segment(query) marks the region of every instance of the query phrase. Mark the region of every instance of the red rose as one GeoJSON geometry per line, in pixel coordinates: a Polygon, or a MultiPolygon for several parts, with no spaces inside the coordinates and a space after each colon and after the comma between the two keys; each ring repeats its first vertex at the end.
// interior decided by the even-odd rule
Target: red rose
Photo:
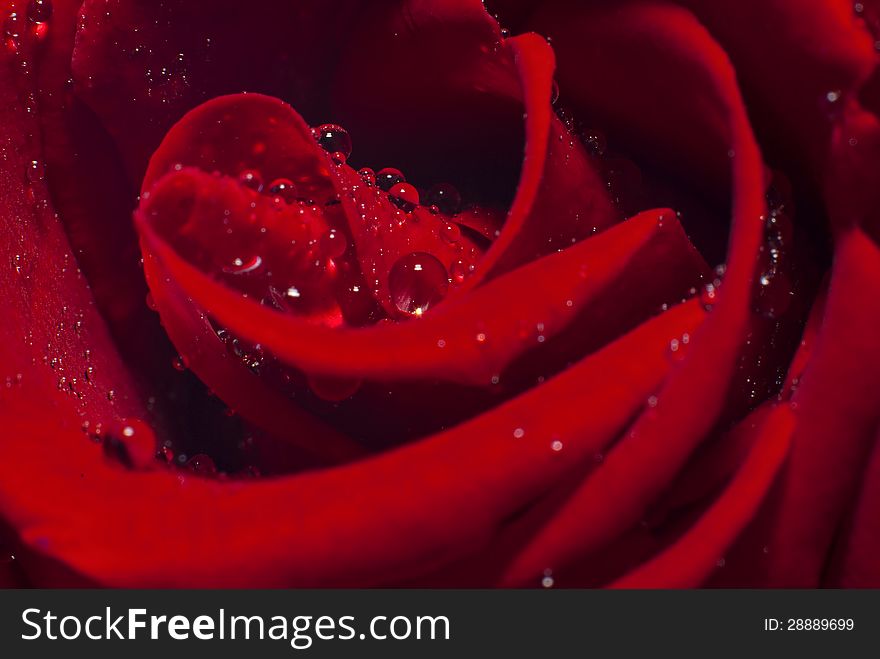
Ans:
{"type": "Polygon", "coordinates": [[[27,0],[7,3],[0,86],[0,203],[3,295],[0,496],[0,585],[227,586],[453,585],[468,586],[878,586],[880,447],[878,195],[880,79],[876,73],[880,2],[765,0],[496,3],[500,23],[473,0],[187,2],[27,0]]]}

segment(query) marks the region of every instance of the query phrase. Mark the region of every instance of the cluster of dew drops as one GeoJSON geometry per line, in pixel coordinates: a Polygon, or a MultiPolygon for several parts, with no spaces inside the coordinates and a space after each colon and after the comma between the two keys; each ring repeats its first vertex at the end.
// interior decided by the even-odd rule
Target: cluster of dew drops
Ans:
{"type": "MultiPolygon", "coordinates": [[[[402,317],[419,317],[444,299],[451,285],[460,285],[474,269],[471,259],[463,257],[454,261],[449,270],[434,256],[425,252],[413,252],[401,256],[392,266],[388,275],[388,286],[392,302],[402,317]]],[[[375,171],[367,166],[357,170],[363,185],[381,191],[398,210],[401,226],[420,205],[434,215],[454,216],[462,210],[462,196],[452,184],[438,183],[422,193],[406,179],[405,174],[399,169],[388,167],[375,171]]],[[[279,178],[266,183],[258,171],[249,169],[240,173],[239,182],[258,193],[268,195],[277,207],[295,204],[312,204],[311,200],[302,199],[295,183],[288,178],[279,178]]],[[[313,137],[337,166],[347,165],[352,150],[352,140],[347,130],[340,125],[327,123],[312,129],[313,137]]],[[[318,241],[318,248],[321,258],[336,259],[341,258],[349,247],[344,231],[331,227],[318,241]]],[[[225,271],[231,274],[248,274],[261,266],[260,257],[237,258],[225,271]]],[[[438,229],[438,236],[448,244],[457,244],[461,239],[461,228],[453,222],[442,222],[438,229]]],[[[295,285],[284,285],[280,296],[289,300],[300,298],[302,291],[295,285]]],[[[327,206],[340,204],[338,198],[327,202],[327,206]]],[[[356,284],[352,293],[361,292],[356,284]]]]}
{"type": "Polygon", "coordinates": [[[22,55],[23,46],[26,39],[31,38],[36,41],[42,41],[48,36],[50,21],[53,10],[51,0],[28,0],[23,12],[14,10],[5,17],[4,24],[4,46],[7,52],[12,55],[22,55]]]}
{"type": "MultiPolygon", "coordinates": [[[[453,263],[450,271],[435,257],[425,252],[415,252],[403,256],[396,261],[389,272],[388,281],[389,290],[395,307],[404,316],[420,316],[443,299],[447,293],[449,284],[460,284],[474,267],[461,258],[453,263]]],[[[440,183],[433,186],[422,195],[416,187],[409,183],[401,170],[391,167],[387,167],[376,171],[368,167],[358,169],[358,174],[366,187],[375,187],[387,194],[389,200],[402,214],[404,222],[418,206],[425,206],[432,215],[443,214],[448,217],[456,215],[462,209],[462,198],[455,187],[447,183],[440,183]]],[[[338,165],[345,165],[352,151],[352,142],[349,134],[343,127],[336,124],[324,124],[313,130],[313,135],[320,146],[329,153],[332,161],[338,165]]],[[[458,243],[462,237],[459,225],[446,221],[438,228],[439,237],[451,244],[458,243]]]]}

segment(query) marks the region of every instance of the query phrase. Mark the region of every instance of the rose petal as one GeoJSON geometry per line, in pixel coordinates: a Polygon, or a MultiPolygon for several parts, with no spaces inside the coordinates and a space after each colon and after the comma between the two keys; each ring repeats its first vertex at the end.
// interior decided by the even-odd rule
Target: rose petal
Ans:
{"type": "MultiPolygon", "coordinates": [[[[328,585],[377,584],[418,572],[471,551],[493,528],[614,436],[670,368],[665,347],[668,335],[693,330],[705,315],[698,303],[693,302],[663,314],[545,384],[472,421],[423,442],[353,465],[300,476],[231,484],[168,472],[132,473],[110,466],[97,451],[71,445],[72,421],[63,403],[50,396],[51,414],[11,416],[5,448],[8,459],[0,463],[0,508],[32,552],[58,559],[80,573],[105,584],[138,586],[328,585]],[[551,448],[554,436],[565,444],[561,454],[551,448]],[[618,374],[613,383],[599,377],[608,371],[618,374]],[[546,415],[548,404],[557,408],[560,414],[546,415]]],[[[15,391],[15,404],[25,413],[33,407],[39,383],[15,391]]]]}
{"type": "Polygon", "coordinates": [[[762,164],[737,87],[735,74],[722,52],[689,13],[665,5],[626,6],[625,11],[616,15],[622,24],[650,25],[653,42],[677,61],[689,62],[688,69],[701,66],[706,98],[715,98],[728,123],[733,159],[733,226],[728,268],[721,300],[692,343],[689,354],[658,394],[659,407],[642,416],[609,456],[509,568],[504,583],[515,584],[530,580],[544,569],[600,547],[639,519],[646,507],[671,480],[714,423],[724,401],[724,395],[750,322],[751,286],[761,235],[760,217],[764,214],[762,164]]]}
{"type": "Polygon", "coordinates": [[[878,503],[880,503],[880,454],[878,436],[875,436],[873,448],[854,509],[846,538],[841,539],[843,546],[838,564],[833,574],[834,578],[830,585],[843,588],[877,588],[880,583],[880,575],[876,558],[880,547],[880,532],[878,503]]]}
{"type": "Polygon", "coordinates": [[[717,561],[757,511],[782,465],[787,453],[796,419],[787,405],[780,405],[771,411],[757,429],[755,443],[748,456],[728,487],[690,530],[671,547],[612,584],[613,588],[693,588],[701,585],[715,567],[717,561]]]}
{"type": "Polygon", "coordinates": [[[880,322],[880,308],[873,301],[880,298],[880,251],[860,230],[844,235],[838,245],[823,324],[812,358],[793,400],[797,404],[798,426],[772,524],[770,550],[770,583],[774,585],[813,587],[819,584],[833,537],[854,494],[872,447],[878,421],[878,404],[880,392],[876,371],[880,366],[880,351],[874,330],[880,322]]]}
{"type": "Polygon", "coordinates": [[[120,359],[69,248],[65,234],[48,200],[44,162],[38,138],[40,128],[33,115],[22,111],[22,98],[29,104],[35,100],[35,78],[24,73],[21,62],[33,64],[37,45],[32,39],[22,39],[16,54],[3,50],[0,71],[0,138],[5,156],[0,163],[0,245],[7,266],[0,271],[0,292],[4,301],[4,322],[0,330],[0,349],[3,353],[4,372],[2,377],[9,387],[15,387],[30,378],[50,378],[53,386],[64,393],[70,409],[80,416],[80,424],[101,422],[110,427],[128,417],[148,418],[144,397],[120,359]]]}
{"type": "Polygon", "coordinates": [[[674,220],[658,222],[664,212],[653,212],[642,215],[591,240],[526,266],[456,301],[450,301],[416,323],[406,323],[359,329],[327,329],[264,307],[215,282],[185,262],[153,231],[149,217],[140,216],[139,223],[147,251],[159,259],[186,294],[236,335],[267,347],[279,358],[310,373],[377,379],[409,379],[434,377],[457,382],[484,384],[515,357],[531,346],[518,335],[521,323],[532,325],[543,322],[545,335],[550,338],[564,329],[577,313],[621,275],[655,277],[661,273],[658,260],[656,270],[649,267],[647,256],[668,258],[667,248],[643,250],[656,239],[685,255],[698,273],[702,267],[674,220]],[[641,268],[627,269],[637,258],[641,268]],[[544,282],[553,282],[552,290],[544,282]]]}

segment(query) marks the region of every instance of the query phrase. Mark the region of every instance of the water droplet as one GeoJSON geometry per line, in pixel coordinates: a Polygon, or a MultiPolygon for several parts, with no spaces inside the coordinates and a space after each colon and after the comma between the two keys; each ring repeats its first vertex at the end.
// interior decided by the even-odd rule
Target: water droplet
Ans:
{"type": "Polygon", "coordinates": [[[331,160],[337,165],[345,165],[347,161],[347,156],[343,152],[339,151],[335,151],[330,154],[331,160]]]}
{"type": "Polygon", "coordinates": [[[341,153],[345,162],[350,157],[352,150],[352,141],[348,131],[341,126],[334,124],[323,124],[317,130],[317,141],[324,150],[332,154],[341,153]]]}
{"type": "Polygon", "coordinates": [[[452,282],[457,285],[462,284],[470,273],[473,271],[473,265],[462,259],[458,259],[452,263],[450,273],[452,282]]]}
{"type": "Polygon", "coordinates": [[[246,170],[240,173],[239,180],[241,184],[259,193],[263,191],[264,183],[261,174],[256,170],[246,170]]]}
{"type": "Polygon", "coordinates": [[[375,171],[369,167],[365,167],[358,170],[359,175],[366,185],[371,187],[376,185],[377,180],[375,171]]]}
{"type": "MultiPolygon", "coordinates": [[[[108,430],[103,440],[103,448],[105,455],[121,464],[127,468],[142,468],[152,463],[157,449],[156,437],[148,424],[139,419],[125,419],[116,427],[108,430]]],[[[97,424],[95,429],[96,433],[100,432],[97,424]]]]}
{"type": "Polygon", "coordinates": [[[772,212],[766,217],[764,233],[766,246],[771,250],[781,250],[791,244],[793,232],[791,221],[786,213],[778,212],[772,212]]]}
{"type": "Polygon", "coordinates": [[[44,180],[45,176],[45,168],[42,162],[38,160],[33,160],[28,163],[26,170],[26,174],[27,178],[30,183],[38,183],[44,180]]]}
{"type": "Polygon", "coordinates": [[[388,284],[392,300],[397,309],[408,315],[419,316],[444,298],[448,288],[448,276],[445,267],[432,255],[416,251],[399,259],[392,268],[389,275],[388,284]]]}
{"type": "Polygon", "coordinates": [[[17,54],[21,47],[21,35],[19,27],[19,19],[17,13],[10,13],[4,22],[4,42],[7,52],[13,55],[17,54]]]}
{"type": "Polygon", "coordinates": [[[288,204],[294,203],[297,199],[297,192],[295,184],[288,179],[280,178],[273,181],[269,186],[268,191],[276,200],[282,201],[288,204]]]}
{"type": "Polygon", "coordinates": [[[407,212],[414,210],[419,204],[419,194],[416,188],[408,183],[403,182],[393,185],[388,192],[390,200],[398,207],[407,212]]]}
{"type": "Polygon", "coordinates": [[[453,244],[459,242],[461,238],[461,229],[456,223],[442,223],[438,229],[439,236],[447,242],[453,244]]]}
{"type": "Polygon", "coordinates": [[[320,248],[322,253],[327,257],[332,259],[336,259],[340,257],[345,253],[347,246],[347,242],[343,233],[335,229],[331,229],[322,235],[320,239],[320,248]]]}
{"type": "Polygon", "coordinates": [[[562,450],[563,448],[563,443],[561,440],[557,439],[551,442],[551,448],[554,452],[558,452],[562,450]]]}
{"type": "Polygon", "coordinates": [[[525,432],[523,428],[516,428],[513,432],[513,437],[516,439],[520,439],[525,436],[525,432]]]}
{"type": "Polygon", "coordinates": [[[156,459],[157,459],[167,464],[173,463],[175,455],[173,449],[168,446],[162,446],[156,453],[156,459]]]}
{"type": "Polygon", "coordinates": [[[382,168],[376,176],[377,186],[384,191],[388,191],[395,185],[406,181],[405,177],[400,170],[393,168],[382,168]]]}
{"type": "Polygon", "coordinates": [[[589,153],[595,157],[599,157],[603,156],[607,148],[607,141],[604,134],[600,131],[591,129],[586,131],[583,135],[583,141],[589,153]]]}
{"type": "Polygon", "coordinates": [[[555,79],[552,81],[551,98],[551,104],[554,105],[559,101],[560,91],[558,83],[555,79]]]}
{"type": "Polygon", "coordinates": [[[786,274],[779,270],[772,268],[761,273],[757,279],[754,299],[753,310],[768,319],[775,319],[782,315],[788,308],[791,302],[791,284],[786,274]]]}
{"type": "Polygon", "coordinates": [[[206,454],[201,453],[190,458],[186,465],[189,470],[197,474],[208,477],[216,476],[217,472],[216,466],[212,458],[206,454]]]}
{"type": "Polygon", "coordinates": [[[425,204],[431,206],[437,206],[440,212],[449,215],[456,215],[461,209],[462,199],[460,194],[456,188],[450,184],[446,183],[440,183],[431,187],[426,194],[425,204]]]}
{"type": "Polygon", "coordinates": [[[47,23],[51,17],[53,9],[51,0],[30,0],[27,10],[27,16],[30,21],[36,23],[47,23]]]}

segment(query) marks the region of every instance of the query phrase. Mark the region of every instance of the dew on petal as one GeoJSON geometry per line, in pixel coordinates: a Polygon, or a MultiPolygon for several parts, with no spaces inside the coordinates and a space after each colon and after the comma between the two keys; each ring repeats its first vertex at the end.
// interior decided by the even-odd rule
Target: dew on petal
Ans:
{"type": "Polygon", "coordinates": [[[428,190],[425,196],[425,204],[429,206],[435,206],[443,213],[447,215],[456,215],[461,209],[462,199],[460,194],[456,188],[450,184],[446,183],[441,183],[433,186],[428,190]]]}
{"type": "Polygon", "coordinates": [[[398,310],[407,315],[420,316],[430,308],[442,301],[448,291],[448,275],[446,269],[438,259],[431,255],[423,252],[415,252],[400,258],[391,269],[388,280],[389,289],[393,303],[398,310]]]}
{"type": "Polygon", "coordinates": [[[474,266],[468,262],[462,259],[456,259],[451,265],[451,270],[450,274],[452,283],[459,285],[463,283],[467,277],[469,275],[474,271],[474,266]]]}
{"type": "Polygon", "coordinates": [[[239,176],[239,180],[241,184],[257,192],[262,192],[264,184],[261,174],[257,170],[249,169],[241,172],[239,176]]]}
{"type": "Polygon", "coordinates": [[[761,273],[757,280],[753,304],[753,310],[764,317],[770,319],[779,318],[790,307],[792,296],[792,288],[789,278],[784,272],[774,269],[770,269],[761,273]]]}
{"type": "Polygon", "coordinates": [[[381,169],[376,176],[376,182],[379,188],[387,192],[395,185],[401,183],[406,182],[406,178],[400,170],[391,167],[381,169]]]}
{"type": "Polygon", "coordinates": [[[27,11],[28,20],[34,23],[45,23],[49,21],[52,15],[53,8],[51,0],[30,0],[28,4],[27,11]]]}
{"type": "Polygon", "coordinates": [[[605,135],[600,131],[591,129],[584,132],[582,139],[589,153],[595,157],[602,157],[607,149],[607,141],[605,135]]]}
{"type": "Polygon", "coordinates": [[[117,426],[113,427],[104,434],[103,441],[103,449],[106,456],[130,469],[144,467],[152,463],[157,447],[157,441],[151,427],[145,422],[139,419],[125,419],[117,426]]]}
{"type": "Polygon", "coordinates": [[[341,154],[343,162],[347,160],[350,156],[352,151],[352,140],[347,130],[336,124],[324,124],[317,128],[317,140],[320,146],[326,151],[331,154],[341,154]]]}
{"type": "Polygon", "coordinates": [[[417,190],[413,185],[404,182],[398,183],[391,187],[388,192],[390,200],[399,208],[407,212],[414,210],[419,204],[419,194],[417,190]]]}
{"type": "Polygon", "coordinates": [[[295,184],[288,179],[280,178],[271,182],[268,188],[269,194],[275,198],[280,200],[288,204],[294,203],[297,199],[297,190],[295,184]]]}
{"type": "Polygon", "coordinates": [[[345,253],[347,246],[347,242],[344,234],[336,229],[331,229],[322,235],[320,239],[320,248],[322,253],[327,257],[332,259],[336,259],[340,257],[345,253]]]}
{"type": "Polygon", "coordinates": [[[454,244],[460,241],[461,237],[461,230],[458,224],[448,222],[440,225],[438,229],[438,233],[441,238],[450,244],[454,244]]]}
{"type": "Polygon", "coordinates": [[[156,459],[166,464],[172,464],[174,460],[175,456],[173,449],[169,446],[162,446],[156,453],[156,459]]]}
{"type": "Polygon", "coordinates": [[[213,477],[217,475],[217,469],[214,460],[206,454],[200,453],[189,459],[186,463],[186,467],[191,471],[199,475],[209,477],[213,477]]]}

